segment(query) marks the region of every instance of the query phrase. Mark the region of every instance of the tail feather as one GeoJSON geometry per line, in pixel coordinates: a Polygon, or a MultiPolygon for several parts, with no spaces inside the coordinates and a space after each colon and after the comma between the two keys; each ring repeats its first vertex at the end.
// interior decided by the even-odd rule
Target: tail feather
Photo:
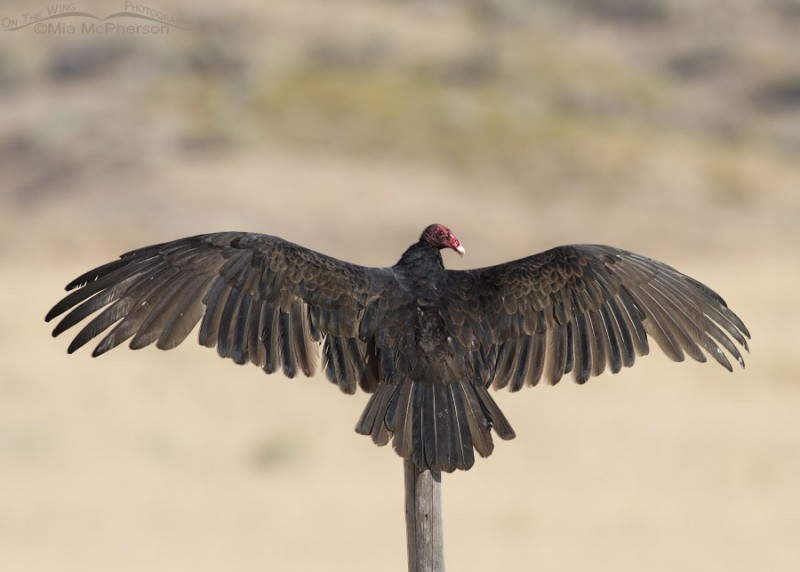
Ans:
{"type": "Polygon", "coordinates": [[[384,445],[392,438],[393,449],[403,458],[410,459],[419,467],[450,472],[457,469],[466,470],[472,467],[475,459],[474,450],[484,457],[490,455],[494,447],[491,434],[493,428],[501,439],[514,438],[514,431],[486,389],[466,381],[449,384],[426,384],[406,378],[396,384],[381,384],[369,401],[356,427],[358,433],[371,436],[376,445],[384,445]]]}
{"type": "Polygon", "coordinates": [[[491,423],[486,417],[484,408],[481,405],[473,388],[465,388],[465,382],[461,381],[458,384],[462,391],[465,401],[464,413],[469,427],[475,449],[482,457],[487,457],[492,453],[494,446],[490,433],[491,423]]]}
{"type": "Polygon", "coordinates": [[[384,424],[389,432],[394,434],[393,447],[402,458],[412,458],[413,445],[414,399],[413,401],[415,384],[407,381],[395,387],[394,392],[398,396],[396,405],[393,409],[392,415],[386,417],[382,420],[375,420],[384,424]]]}
{"type": "Polygon", "coordinates": [[[469,469],[474,463],[474,457],[472,439],[470,428],[464,416],[459,413],[463,412],[465,407],[462,393],[458,390],[454,384],[446,385],[448,396],[448,407],[451,413],[453,446],[456,457],[456,463],[458,468],[469,469]]]}

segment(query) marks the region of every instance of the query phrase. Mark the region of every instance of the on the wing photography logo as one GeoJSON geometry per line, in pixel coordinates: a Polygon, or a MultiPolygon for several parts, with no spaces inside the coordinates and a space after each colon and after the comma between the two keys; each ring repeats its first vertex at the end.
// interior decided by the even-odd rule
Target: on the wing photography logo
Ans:
{"type": "Polygon", "coordinates": [[[15,15],[0,15],[0,30],[8,32],[30,30],[39,35],[167,35],[173,29],[187,30],[191,28],[190,21],[167,13],[155,7],[128,0],[122,2],[122,9],[107,15],[100,15],[80,10],[75,3],[56,3],[15,15]]]}

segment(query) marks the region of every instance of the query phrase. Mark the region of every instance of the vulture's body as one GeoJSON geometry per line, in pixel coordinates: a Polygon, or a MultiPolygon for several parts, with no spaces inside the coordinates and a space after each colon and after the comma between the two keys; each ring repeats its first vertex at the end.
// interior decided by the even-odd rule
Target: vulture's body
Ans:
{"type": "Polygon", "coordinates": [[[49,312],[47,320],[69,311],[54,330],[54,336],[97,313],[78,333],[69,348],[70,353],[109,329],[92,354],[97,356],[127,340],[135,350],[155,342],[162,350],[177,346],[200,321],[199,341],[238,363],[252,362],[270,373],[282,369],[287,376],[314,374],[320,344],[325,375],[348,394],[360,387],[372,395],[355,429],[381,445],[393,440],[394,450],[420,467],[448,471],[471,468],[475,451],[487,457],[493,449],[491,429],[504,439],[514,438],[513,430],[488,392],[489,386],[515,391],[544,379],[553,384],[570,372],[579,383],[606,370],[615,373],[649,351],[648,336],[653,337],[669,357],[680,362],[686,354],[701,362],[709,355],[728,369],[732,369],[723,349],[743,366],[739,346],[746,349],[749,333],[741,321],[711,289],[662,263],[612,247],[595,245],[564,246],[505,264],[469,271],[445,270],[440,250],[445,247],[464,253],[459,240],[442,225],[430,225],[392,268],[369,268],[343,262],[272,236],[233,232],[195,236],[137,250],[81,276],[66,287],[72,291],[49,312]]]}

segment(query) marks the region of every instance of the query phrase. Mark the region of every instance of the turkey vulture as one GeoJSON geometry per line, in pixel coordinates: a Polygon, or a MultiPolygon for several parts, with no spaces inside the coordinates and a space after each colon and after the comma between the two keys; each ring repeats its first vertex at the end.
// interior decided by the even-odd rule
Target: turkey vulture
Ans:
{"type": "Polygon", "coordinates": [[[56,336],[99,311],[70,342],[69,353],[104,333],[92,355],[97,357],[132,337],[129,346],[135,350],[154,343],[161,349],[174,348],[200,323],[199,342],[239,364],[252,362],[269,374],[281,369],[286,376],[314,375],[320,345],[326,377],[350,395],[359,387],[372,395],[355,429],[381,446],[391,441],[396,452],[422,469],[450,471],[472,467],[475,449],[484,458],[493,451],[491,429],[502,439],[512,439],[516,434],[488,391],[489,386],[516,391],[544,380],[553,385],[570,372],[579,384],[607,369],[614,374],[649,352],[650,336],[672,360],[683,361],[685,353],[702,363],[708,354],[729,371],[733,369],[723,349],[744,367],[738,345],[747,350],[748,329],[714,290],[662,263],[618,248],[600,245],[569,245],[496,266],[464,271],[446,270],[439,250],[448,248],[464,254],[460,241],[445,225],[429,225],[392,268],[370,268],[341,261],[271,235],[231,232],[198,235],[135,250],[76,278],[65,288],[71,292],[47,313],[47,322],[68,311],[52,332],[56,336]]]}

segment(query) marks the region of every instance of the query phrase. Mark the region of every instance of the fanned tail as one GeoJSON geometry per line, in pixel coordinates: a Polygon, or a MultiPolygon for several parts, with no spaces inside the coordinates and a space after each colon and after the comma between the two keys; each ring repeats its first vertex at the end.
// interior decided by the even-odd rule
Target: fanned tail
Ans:
{"type": "Polygon", "coordinates": [[[371,436],[376,445],[385,445],[393,437],[393,448],[401,457],[412,460],[418,467],[448,472],[470,469],[474,463],[474,450],[483,457],[490,456],[494,447],[491,428],[504,440],[515,437],[514,431],[485,387],[464,381],[448,384],[415,382],[407,377],[395,384],[382,383],[371,397],[356,427],[358,433],[371,436]]]}

